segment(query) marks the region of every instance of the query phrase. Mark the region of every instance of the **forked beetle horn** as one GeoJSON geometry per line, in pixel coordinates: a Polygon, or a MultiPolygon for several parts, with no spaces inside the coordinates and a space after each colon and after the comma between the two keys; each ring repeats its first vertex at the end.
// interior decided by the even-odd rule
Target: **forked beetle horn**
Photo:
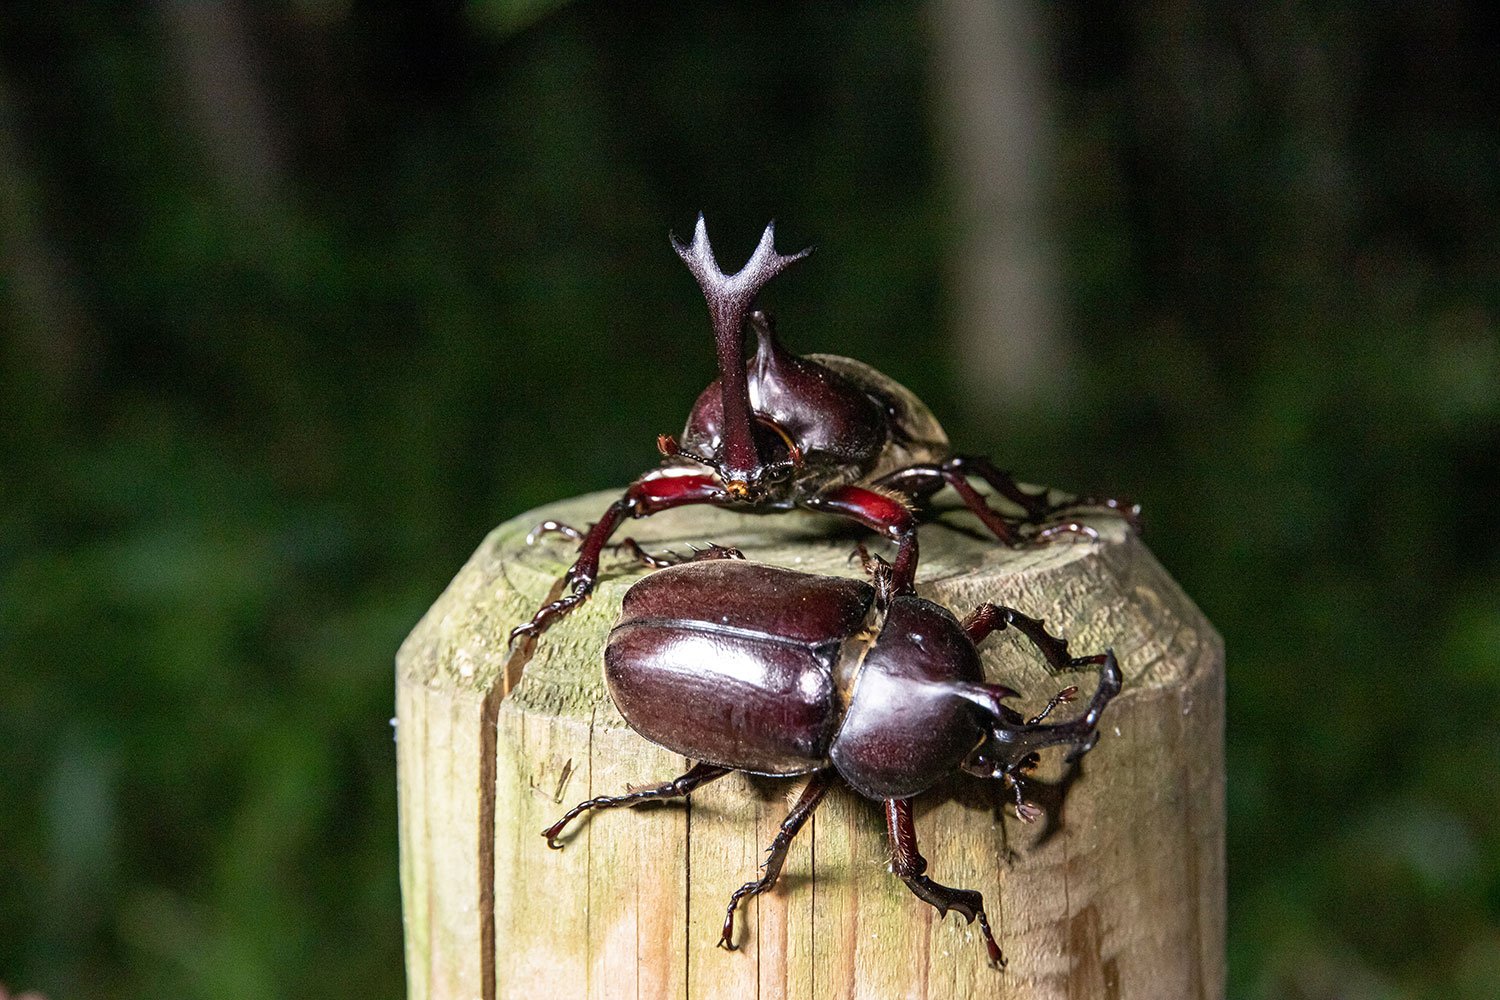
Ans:
{"type": "Polygon", "coordinates": [[[774,222],[768,224],[754,252],[744,266],[732,275],[725,275],[715,260],[707,234],[704,216],[699,213],[691,243],[685,245],[673,235],[670,242],[698,282],[707,300],[715,335],[721,389],[723,444],[720,456],[721,471],[728,479],[743,481],[752,477],[762,464],[755,443],[744,356],[744,322],[761,288],[784,269],[811,252],[811,247],[791,255],[781,255],[774,250],[774,222]]]}

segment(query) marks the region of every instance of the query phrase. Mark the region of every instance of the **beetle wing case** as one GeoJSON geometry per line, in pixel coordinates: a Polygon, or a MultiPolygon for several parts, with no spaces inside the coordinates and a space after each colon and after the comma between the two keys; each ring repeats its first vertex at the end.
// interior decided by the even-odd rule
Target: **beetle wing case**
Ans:
{"type": "Polygon", "coordinates": [[[864,362],[837,355],[814,353],[806,356],[807,360],[815,362],[832,371],[857,387],[887,410],[891,439],[874,467],[865,471],[866,478],[874,479],[914,464],[940,462],[951,454],[951,446],[945,431],[931,410],[909,389],[864,362]]]}
{"type": "Polygon", "coordinates": [[[893,599],[880,634],[868,651],[854,681],[843,723],[832,744],[830,756],[835,766],[855,790],[872,799],[899,799],[918,794],[954,770],[987,735],[974,705],[954,691],[954,682],[978,682],[984,678],[979,654],[951,612],[923,598],[905,596],[893,599]]]}
{"type": "Polygon", "coordinates": [[[858,628],[873,601],[873,589],[860,581],[811,576],[751,562],[724,560],[671,566],[644,578],[628,591],[605,652],[605,678],[617,708],[635,731],[652,742],[691,758],[761,774],[782,775],[806,773],[825,765],[832,735],[839,721],[831,666],[843,639],[858,628]]]}

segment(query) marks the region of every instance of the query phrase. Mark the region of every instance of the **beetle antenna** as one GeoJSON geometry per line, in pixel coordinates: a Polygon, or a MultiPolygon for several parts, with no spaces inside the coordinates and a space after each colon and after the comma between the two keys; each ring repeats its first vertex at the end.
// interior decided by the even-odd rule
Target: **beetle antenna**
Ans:
{"type": "Polygon", "coordinates": [[[724,440],[720,459],[722,472],[729,481],[742,484],[753,478],[762,463],[755,443],[744,353],[744,323],[759,291],[782,270],[811,252],[811,247],[791,255],[781,255],[774,250],[774,222],[768,224],[754,252],[744,266],[732,275],[725,275],[715,260],[707,234],[704,216],[699,213],[691,243],[685,245],[672,234],[671,244],[698,282],[707,300],[715,335],[720,378],[724,440]]]}

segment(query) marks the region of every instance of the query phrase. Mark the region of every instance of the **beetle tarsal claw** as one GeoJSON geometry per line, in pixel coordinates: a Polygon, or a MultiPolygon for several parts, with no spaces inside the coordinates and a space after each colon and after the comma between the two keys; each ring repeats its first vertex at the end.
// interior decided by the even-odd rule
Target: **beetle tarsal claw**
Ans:
{"type": "Polygon", "coordinates": [[[583,534],[577,529],[567,524],[551,519],[547,519],[539,523],[528,532],[525,541],[527,545],[534,545],[544,536],[551,534],[560,534],[572,541],[577,542],[582,540],[583,534]]]}

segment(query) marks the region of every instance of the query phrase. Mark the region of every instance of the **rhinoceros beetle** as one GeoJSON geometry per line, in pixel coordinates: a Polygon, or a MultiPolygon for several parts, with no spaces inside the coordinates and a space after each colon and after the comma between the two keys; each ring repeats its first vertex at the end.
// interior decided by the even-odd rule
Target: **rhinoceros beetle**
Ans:
{"type": "Polygon", "coordinates": [[[947,484],[1003,544],[1044,542],[1066,534],[1095,538],[1094,530],[1076,521],[1042,526],[1057,515],[1082,507],[1113,508],[1134,522],[1139,508],[1109,497],[1077,497],[1053,503],[1048,492],[1030,493],[984,458],[953,454],[944,430],[926,406],[907,389],[860,361],[832,355],[795,356],[780,345],[768,315],[752,307],[758,292],[771,279],[811,250],[783,256],[774,250],[774,226],[769,224],[747,264],[732,276],[718,267],[700,214],[691,243],[671,242],[705,293],[715,334],[719,376],[697,399],[680,437],[660,436],[663,464],[636,480],[586,533],[548,521],[528,537],[559,530],[579,543],[579,555],[561,582],[572,591],[543,605],[530,620],[511,631],[510,641],[537,635],[588,597],[596,582],[602,550],[626,518],[642,518],[680,505],[707,504],[766,513],[799,507],[841,515],[883,534],[898,545],[892,568],[895,592],[910,592],[916,569],[918,512],[947,484]],[[994,510],[968,480],[978,477],[1023,511],[1015,518],[994,510]],[[745,361],[746,327],[756,336],[756,352],[745,361]]]}
{"type": "Polygon", "coordinates": [[[554,849],[565,826],[585,811],[683,796],[733,770],[768,776],[812,775],[769,848],[760,876],[731,894],[719,944],[733,950],[733,915],[741,900],[768,890],[777,880],[791,843],[837,778],[884,806],[895,872],[918,898],[945,914],[951,909],[981,926],[991,966],[1004,967],[978,891],[943,886],[928,878],[915,836],[911,799],[956,770],[1003,781],[1013,792],[1017,815],[1029,823],[1041,814],[1022,794],[1023,779],[1045,747],[1068,745],[1072,761],[1094,747],[1101,712],[1122,687],[1121,673],[1112,652],[1071,658],[1065,641],[1047,632],[1042,622],[1007,607],[983,603],[961,622],[945,607],[895,588],[889,566],[875,558],[875,582],[804,573],[739,559],[738,552],[717,547],[646,577],[628,589],[605,651],[605,676],[613,700],[630,727],[647,740],[699,762],[672,782],[581,802],[542,833],[554,849]],[[1027,719],[1003,703],[1017,692],[985,680],[976,645],[992,632],[1016,627],[1057,670],[1098,665],[1099,683],[1086,712],[1064,723],[1043,722],[1055,708],[1078,694],[1074,686],[1057,693],[1040,713],[1027,719]]]}

